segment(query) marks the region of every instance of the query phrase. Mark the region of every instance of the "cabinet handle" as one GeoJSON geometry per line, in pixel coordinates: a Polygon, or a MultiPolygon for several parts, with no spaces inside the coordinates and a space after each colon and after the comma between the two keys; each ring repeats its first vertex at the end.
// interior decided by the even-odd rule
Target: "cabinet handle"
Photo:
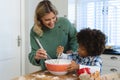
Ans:
{"type": "Polygon", "coordinates": [[[119,71],[118,70],[114,68],[113,68],[111,69],[110,70],[110,71],[115,72],[119,71]]]}
{"type": "Polygon", "coordinates": [[[111,59],[113,60],[117,60],[118,58],[114,56],[112,56],[111,59]]]}

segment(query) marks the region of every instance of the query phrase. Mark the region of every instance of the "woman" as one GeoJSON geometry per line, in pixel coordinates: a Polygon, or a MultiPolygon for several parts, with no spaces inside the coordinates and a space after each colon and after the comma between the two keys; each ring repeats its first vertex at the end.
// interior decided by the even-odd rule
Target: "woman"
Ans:
{"type": "Polygon", "coordinates": [[[37,65],[42,67],[42,70],[44,70],[46,69],[44,63],[45,59],[49,58],[48,57],[47,54],[53,59],[57,58],[56,54],[56,50],[59,45],[64,46],[64,52],[67,53],[71,52],[72,51],[76,51],[77,49],[78,44],[77,43],[76,36],[77,32],[75,28],[76,27],[73,27],[71,23],[65,18],[61,17],[58,18],[57,15],[58,13],[55,7],[51,2],[47,0],[44,0],[40,2],[37,7],[35,13],[35,18],[34,23],[35,23],[32,29],[31,30],[30,36],[31,46],[31,51],[29,55],[29,59],[30,61],[33,65],[37,65]],[[38,43],[37,43],[35,38],[37,38],[40,43],[41,43],[42,47],[39,47],[38,43]]]}

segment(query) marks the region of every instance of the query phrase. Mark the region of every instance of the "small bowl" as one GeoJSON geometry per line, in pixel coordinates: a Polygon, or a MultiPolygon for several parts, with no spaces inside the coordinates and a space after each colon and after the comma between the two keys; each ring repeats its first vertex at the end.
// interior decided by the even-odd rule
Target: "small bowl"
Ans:
{"type": "Polygon", "coordinates": [[[56,75],[63,75],[67,74],[67,68],[69,64],[70,66],[71,60],[65,59],[49,59],[51,60],[46,60],[45,63],[46,67],[51,74],[56,75]]]}

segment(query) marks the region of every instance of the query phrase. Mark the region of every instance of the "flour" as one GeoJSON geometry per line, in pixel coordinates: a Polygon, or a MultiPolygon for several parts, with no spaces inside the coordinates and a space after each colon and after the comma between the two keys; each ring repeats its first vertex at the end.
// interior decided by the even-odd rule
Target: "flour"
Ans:
{"type": "Polygon", "coordinates": [[[52,80],[60,80],[60,78],[58,77],[53,77],[52,80]]]}
{"type": "Polygon", "coordinates": [[[78,76],[75,74],[71,75],[74,76],[78,76]]]}
{"type": "Polygon", "coordinates": [[[65,80],[73,80],[73,78],[68,78],[65,80]]]}
{"type": "Polygon", "coordinates": [[[41,74],[43,75],[35,74],[37,75],[32,75],[38,78],[43,78],[47,76],[43,74],[41,74]]]}

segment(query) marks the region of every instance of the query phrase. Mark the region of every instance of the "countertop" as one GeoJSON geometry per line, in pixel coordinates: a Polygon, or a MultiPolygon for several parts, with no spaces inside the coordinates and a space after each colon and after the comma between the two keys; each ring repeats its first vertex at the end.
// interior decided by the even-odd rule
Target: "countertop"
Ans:
{"type": "Polygon", "coordinates": [[[104,49],[106,50],[102,53],[105,54],[116,55],[120,55],[120,49],[104,49]]]}
{"type": "Polygon", "coordinates": [[[14,80],[79,80],[77,76],[75,74],[71,73],[69,73],[65,75],[59,76],[53,75],[46,70],[47,71],[39,71],[29,74],[22,76],[11,79],[14,80]]]}
{"type": "MultiPolygon", "coordinates": [[[[80,80],[75,74],[71,73],[69,73],[65,75],[61,76],[57,76],[53,75],[47,71],[39,71],[29,74],[14,78],[11,80],[80,80]]],[[[101,75],[101,80],[120,80],[120,73],[111,73],[109,74],[101,75]]]]}

